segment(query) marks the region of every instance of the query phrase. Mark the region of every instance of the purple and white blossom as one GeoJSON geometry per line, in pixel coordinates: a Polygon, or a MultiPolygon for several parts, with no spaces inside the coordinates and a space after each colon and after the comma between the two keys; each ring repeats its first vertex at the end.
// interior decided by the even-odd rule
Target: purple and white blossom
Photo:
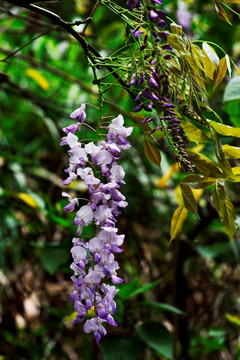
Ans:
{"type": "MultiPolygon", "coordinates": [[[[121,246],[124,240],[124,235],[117,235],[116,217],[122,212],[118,209],[128,206],[124,196],[119,190],[120,186],[126,183],[123,180],[125,173],[121,165],[117,163],[122,151],[129,148],[131,144],[125,139],[132,133],[133,127],[125,127],[123,118],[120,114],[117,118],[113,119],[109,125],[106,140],[102,140],[95,144],[93,142],[83,145],[75,134],[77,130],[81,130],[81,126],[72,124],[63,130],[68,135],[62,138],[61,145],[69,145],[69,168],[65,170],[69,175],[62,183],[66,185],[77,179],[81,179],[88,188],[89,194],[89,201],[79,208],[76,213],[73,223],[77,227],[76,236],[73,240],[73,246],[71,250],[73,261],[70,267],[73,271],[72,279],[75,289],[70,299],[74,304],[74,308],[77,313],[76,322],[83,322],[91,309],[92,318],[85,321],[83,328],[86,333],[93,333],[97,344],[107,332],[104,327],[104,323],[114,326],[118,326],[112,315],[117,311],[114,297],[117,292],[115,285],[121,283],[122,279],[116,275],[119,265],[115,258],[115,254],[122,252],[121,246]],[[95,224],[96,232],[95,236],[87,242],[80,237],[84,226],[92,222],[95,224]],[[113,284],[107,286],[106,281],[113,284]]],[[[80,201],[63,191],[63,197],[68,198],[69,202],[64,208],[65,211],[73,211],[80,201]]],[[[82,122],[86,120],[85,105],[83,105],[71,114],[71,118],[78,118],[82,122]]]]}

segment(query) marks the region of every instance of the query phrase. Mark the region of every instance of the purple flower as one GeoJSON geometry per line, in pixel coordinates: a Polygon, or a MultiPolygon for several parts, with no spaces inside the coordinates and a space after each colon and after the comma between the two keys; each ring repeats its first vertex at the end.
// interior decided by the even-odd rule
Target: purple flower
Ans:
{"type": "Polygon", "coordinates": [[[86,118],[86,114],[85,112],[86,106],[87,105],[83,104],[80,106],[81,107],[77,109],[70,114],[70,118],[74,119],[78,118],[82,123],[85,122],[86,118]]]}
{"type": "Polygon", "coordinates": [[[151,10],[149,14],[151,19],[155,19],[158,18],[158,15],[155,11],[151,10]]]}
{"type": "Polygon", "coordinates": [[[139,80],[137,85],[139,85],[139,86],[143,84],[144,80],[144,74],[142,73],[141,72],[139,80]]]}
{"type": "Polygon", "coordinates": [[[133,109],[134,112],[138,112],[142,110],[143,106],[143,103],[139,104],[136,108],[133,109]]]}
{"type": "MultiPolygon", "coordinates": [[[[85,321],[83,328],[86,333],[93,333],[97,344],[101,338],[107,334],[106,330],[102,324],[105,322],[113,326],[118,326],[112,315],[116,310],[116,304],[113,299],[117,291],[114,285],[106,285],[104,281],[110,281],[114,284],[119,284],[123,280],[116,275],[119,267],[114,254],[120,253],[125,235],[117,235],[116,217],[122,212],[118,209],[127,206],[124,195],[117,189],[125,183],[123,179],[125,175],[123,168],[117,162],[123,149],[127,149],[131,146],[126,139],[133,131],[133,127],[125,127],[123,117],[120,115],[112,120],[108,127],[108,132],[106,140],[102,140],[95,144],[91,141],[83,147],[75,133],[78,129],[72,125],[64,129],[68,136],[63,137],[61,144],[69,146],[69,168],[65,170],[68,174],[68,178],[62,182],[68,185],[79,176],[88,188],[89,198],[88,204],[80,207],[76,214],[73,224],[78,227],[75,235],[80,236],[84,227],[93,221],[96,228],[96,236],[85,243],[81,238],[74,237],[71,252],[74,261],[70,266],[74,274],[71,278],[74,284],[74,291],[70,299],[74,304],[74,308],[77,313],[76,322],[85,321]],[[90,310],[93,315],[93,319],[85,320],[90,310]],[[101,179],[95,174],[101,173],[101,179]],[[94,163],[94,172],[91,168],[94,163]]],[[[73,211],[78,204],[78,200],[63,192],[63,196],[68,197],[69,203],[63,209],[67,211],[73,211]]],[[[72,114],[73,117],[84,117],[85,105],[83,105],[72,114]]]]}
{"type": "Polygon", "coordinates": [[[145,33],[143,32],[145,31],[141,30],[140,29],[141,26],[139,25],[131,32],[134,36],[136,38],[141,35],[145,33]]]}
{"type": "Polygon", "coordinates": [[[192,14],[189,12],[187,4],[183,1],[179,1],[181,2],[178,2],[178,8],[176,13],[177,19],[178,24],[182,26],[185,32],[189,33],[191,28],[192,14]]]}
{"type": "Polygon", "coordinates": [[[163,40],[167,41],[167,36],[168,36],[171,34],[167,31],[161,31],[159,34],[161,38],[162,36],[163,40]]]}
{"type": "Polygon", "coordinates": [[[157,87],[158,87],[158,83],[156,81],[153,76],[150,76],[149,78],[149,82],[150,82],[152,86],[157,87]]]}
{"type": "Polygon", "coordinates": [[[72,212],[75,208],[76,205],[78,205],[78,199],[76,198],[72,199],[70,195],[68,193],[64,192],[62,192],[62,196],[64,197],[68,197],[69,201],[69,205],[68,203],[63,209],[65,211],[72,212]]]}
{"type": "Polygon", "coordinates": [[[154,93],[152,91],[151,96],[152,100],[159,101],[160,100],[158,96],[154,93]]]}
{"type": "Polygon", "coordinates": [[[130,81],[129,85],[131,86],[135,84],[136,78],[136,74],[133,74],[130,81]]]}
{"type": "Polygon", "coordinates": [[[137,102],[141,99],[142,93],[142,91],[140,91],[137,96],[137,97],[133,100],[137,102]]]}
{"type": "Polygon", "coordinates": [[[158,26],[162,28],[165,28],[167,25],[166,21],[162,20],[159,20],[157,23],[158,26]]]}
{"type": "Polygon", "coordinates": [[[173,50],[172,49],[172,46],[169,44],[164,44],[163,46],[162,44],[162,49],[169,51],[173,50]]]}
{"type": "Polygon", "coordinates": [[[76,214],[75,220],[74,221],[75,225],[77,225],[81,224],[85,226],[89,224],[92,220],[94,216],[94,214],[90,205],[85,205],[81,207],[76,214]]]}
{"type": "Polygon", "coordinates": [[[163,5],[163,4],[162,0],[151,0],[152,3],[155,4],[163,5]]]}

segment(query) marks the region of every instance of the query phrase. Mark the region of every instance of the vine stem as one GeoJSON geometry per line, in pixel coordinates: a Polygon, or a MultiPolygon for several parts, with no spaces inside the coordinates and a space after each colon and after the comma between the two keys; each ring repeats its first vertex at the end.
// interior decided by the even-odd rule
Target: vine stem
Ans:
{"type": "Polygon", "coordinates": [[[211,44],[217,47],[225,54],[227,54],[226,52],[222,47],[215,43],[210,41],[202,40],[193,40],[192,43],[200,42],[202,43],[204,42],[208,44],[211,44]]]}

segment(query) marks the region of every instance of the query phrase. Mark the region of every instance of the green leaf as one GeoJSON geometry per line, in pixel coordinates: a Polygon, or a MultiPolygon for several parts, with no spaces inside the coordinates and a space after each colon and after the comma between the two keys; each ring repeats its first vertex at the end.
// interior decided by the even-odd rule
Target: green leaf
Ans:
{"type": "Polygon", "coordinates": [[[48,217],[54,221],[55,223],[59,224],[64,227],[69,227],[67,228],[71,227],[72,221],[72,219],[65,219],[61,217],[54,214],[55,213],[50,213],[48,217]]]}
{"type": "Polygon", "coordinates": [[[213,189],[212,194],[212,199],[214,206],[218,209],[219,213],[219,216],[224,228],[225,232],[232,238],[238,227],[236,215],[234,207],[231,201],[227,195],[226,194],[224,184],[224,180],[222,179],[217,179],[216,183],[216,187],[213,189]]]}
{"type": "Polygon", "coordinates": [[[193,194],[193,193],[190,187],[187,183],[183,183],[181,184],[181,188],[184,204],[184,205],[186,209],[199,217],[198,212],[198,206],[193,194]]]}
{"type": "Polygon", "coordinates": [[[204,132],[199,129],[194,125],[188,122],[182,122],[181,124],[185,131],[187,136],[188,136],[189,140],[194,142],[197,144],[210,141],[210,139],[206,136],[204,132]]]}
{"type": "Polygon", "coordinates": [[[226,251],[226,244],[214,244],[214,246],[203,246],[201,245],[197,246],[197,250],[202,257],[207,260],[212,260],[214,259],[226,251]]]}
{"type": "Polygon", "coordinates": [[[227,85],[224,92],[223,101],[226,102],[232,100],[239,100],[240,98],[240,78],[239,76],[235,76],[237,77],[232,78],[227,85]]]}
{"type": "Polygon", "coordinates": [[[166,311],[167,311],[180,315],[187,315],[184,312],[171,305],[163,303],[153,302],[155,301],[144,301],[146,302],[141,302],[141,305],[152,307],[166,311]]]}
{"type": "Polygon", "coordinates": [[[133,282],[131,286],[127,287],[128,284],[123,286],[120,290],[117,295],[121,298],[123,299],[127,299],[145,292],[149,291],[161,282],[161,279],[159,279],[151,283],[145,285],[139,288],[136,288],[138,282],[133,282]],[[125,290],[124,288],[125,286],[125,290]]]}
{"type": "Polygon", "coordinates": [[[150,290],[160,283],[163,280],[159,279],[151,283],[145,285],[140,288],[137,289],[131,293],[130,297],[131,297],[141,294],[150,290]]]}
{"type": "Polygon", "coordinates": [[[69,257],[69,253],[65,250],[67,249],[55,248],[46,248],[41,251],[39,255],[44,267],[50,274],[54,274],[62,265],[67,264],[69,257]]]}
{"type": "Polygon", "coordinates": [[[132,296],[131,295],[139,286],[139,282],[138,280],[134,280],[134,281],[128,283],[124,285],[121,285],[120,289],[117,294],[117,296],[123,300],[127,299],[132,296]]]}
{"type": "Polygon", "coordinates": [[[239,159],[240,157],[240,148],[238,147],[231,146],[227,144],[226,144],[222,146],[222,148],[226,158],[229,159],[239,159]]]}
{"type": "Polygon", "coordinates": [[[159,151],[155,145],[146,139],[145,140],[144,147],[145,153],[149,161],[150,161],[154,164],[161,168],[160,166],[161,160],[161,156],[159,152],[159,151]]]}
{"type": "Polygon", "coordinates": [[[135,329],[140,338],[158,353],[158,355],[162,356],[168,359],[173,359],[173,341],[172,334],[161,324],[157,322],[150,321],[137,326],[136,324],[135,329]]]}
{"type": "Polygon", "coordinates": [[[176,209],[172,217],[171,222],[170,238],[170,242],[174,239],[175,239],[177,235],[181,232],[182,227],[187,217],[188,211],[185,207],[184,204],[182,204],[176,209]]]}
{"type": "Polygon", "coordinates": [[[39,117],[45,125],[48,130],[50,135],[51,135],[54,144],[57,149],[59,148],[60,137],[58,128],[55,122],[52,118],[46,116],[46,115],[43,110],[38,107],[39,108],[34,108],[34,111],[37,116],[39,116],[39,117]]]}
{"type": "Polygon", "coordinates": [[[102,340],[101,345],[102,355],[104,360],[135,360],[139,359],[144,350],[144,345],[142,341],[138,338],[136,337],[131,339],[111,338],[106,338],[102,340]]]}
{"type": "Polygon", "coordinates": [[[211,160],[207,157],[200,153],[197,153],[189,149],[186,149],[188,156],[189,161],[195,166],[195,172],[200,172],[198,173],[202,174],[207,177],[213,177],[215,178],[222,177],[222,173],[216,164],[211,160]]]}
{"type": "MultiPolygon", "coordinates": [[[[208,260],[213,260],[213,259],[217,261],[231,263],[235,261],[235,259],[233,255],[233,244],[230,242],[225,242],[227,241],[219,243],[214,242],[214,244],[210,245],[201,245],[197,246],[197,250],[201,256],[208,260]]],[[[234,250],[239,251],[240,249],[240,242],[236,241],[235,245],[234,243],[234,249],[236,244],[236,249],[234,250]]],[[[211,229],[213,230],[213,228],[211,225],[211,229]]]]}

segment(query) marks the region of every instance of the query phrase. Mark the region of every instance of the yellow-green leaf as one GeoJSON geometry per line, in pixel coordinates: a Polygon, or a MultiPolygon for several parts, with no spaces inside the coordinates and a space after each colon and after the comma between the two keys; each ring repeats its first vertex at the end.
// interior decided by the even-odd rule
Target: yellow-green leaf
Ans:
{"type": "Polygon", "coordinates": [[[194,58],[191,56],[187,54],[183,57],[187,60],[187,62],[190,66],[194,72],[195,72],[199,75],[200,74],[198,65],[197,64],[194,58]]]}
{"type": "Polygon", "coordinates": [[[234,66],[239,76],[240,76],[240,70],[234,63],[234,66]]]}
{"type": "Polygon", "coordinates": [[[238,147],[231,146],[227,144],[226,144],[222,146],[222,148],[224,152],[226,158],[229,159],[239,159],[240,157],[240,148],[238,147]]]}
{"type": "Polygon", "coordinates": [[[130,115],[133,121],[140,125],[142,129],[150,132],[152,130],[148,124],[147,122],[146,122],[142,124],[142,122],[146,117],[142,115],[134,113],[135,112],[131,112],[130,115]]]}
{"type": "Polygon", "coordinates": [[[214,121],[209,121],[209,122],[216,132],[222,135],[227,136],[231,136],[235,137],[240,138],[240,128],[237,128],[226,125],[223,125],[214,121]]]}
{"type": "Polygon", "coordinates": [[[26,70],[26,75],[27,75],[35,81],[42,89],[46,91],[49,90],[50,86],[48,81],[47,80],[39,71],[31,68],[30,68],[26,70]]]}
{"type": "Polygon", "coordinates": [[[169,181],[176,173],[176,172],[180,170],[181,166],[180,164],[176,162],[177,163],[172,164],[169,168],[164,174],[164,175],[156,180],[156,185],[160,188],[164,189],[168,187],[169,183],[169,181]]]}
{"type": "Polygon", "coordinates": [[[151,161],[151,162],[159,167],[160,167],[161,160],[161,156],[159,151],[155,145],[149,141],[147,140],[145,140],[144,147],[145,153],[149,161],[151,161]]]}
{"type": "Polygon", "coordinates": [[[176,209],[171,220],[170,240],[170,242],[174,239],[175,239],[177,235],[181,232],[182,228],[183,225],[187,217],[188,211],[185,207],[184,204],[182,204],[176,209]]]}
{"type": "Polygon", "coordinates": [[[204,54],[203,56],[201,48],[198,45],[191,43],[191,51],[200,61],[202,63],[204,58],[204,54]]]}
{"type": "Polygon", "coordinates": [[[198,173],[205,175],[203,176],[217,178],[222,177],[222,173],[218,167],[214,162],[204,155],[200,153],[197,153],[189,149],[185,149],[188,155],[189,160],[195,167],[195,172],[200,172],[198,173]]]}
{"type": "Polygon", "coordinates": [[[204,65],[204,70],[207,76],[212,80],[213,80],[213,76],[214,72],[215,69],[213,64],[209,58],[207,54],[204,50],[203,48],[202,52],[204,56],[203,67],[204,65]]]}
{"type": "Polygon", "coordinates": [[[240,167],[233,167],[232,170],[235,176],[236,175],[240,175],[240,167]]]}
{"type": "Polygon", "coordinates": [[[196,85],[200,87],[205,92],[207,92],[204,82],[202,79],[202,77],[196,73],[191,72],[191,77],[193,80],[195,84],[196,85]]]}
{"type": "Polygon", "coordinates": [[[227,2],[236,4],[240,4],[240,0],[224,0],[227,2]]]}
{"type": "MultiPolygon", "coordinates": [[[[228,18],[227,14],[221,4],[218,0],[214,0],[216,12],[217,12],[219,18],[220,18],[226,22],[230,24],[231,24],[230,20],[228,18]]],[[[239,1],[237,0],[236,0],[234,1],[239,1]]]]}
{"type": "Polygon", "coordinates": [[[219,213],[219,217],[223,225],[225,232],[232,238],[238,227],[235,210],[233,205],[231,201],[227,195],[226,194],[223,179],[218,179],[216,182],[216,187],[213,189],[212,194],[212,199],[214,206],[218,209],[219,213]]]}
{"type": "Polygon", "coordinates": [[[37,208],[38,206],[37,202],[36,201],[30,194],[26,193],[18,193],[14,194],[15,196],[23,201],[28,205],[33,208],[37,208]]]}
{"type": "Polygon", "coordinates": [[[183,182],[185,182],[189,184],[192,189],[203,189],[211,186],[215,184],[216,182],[216,178],[211,177],[207,177],[199,175],[194,175],[188,175],[184,178],[183,182]]]}
{"type": "Polygon", "coordinates": [[[177,50],[183,53],[187,52],[186,51],[186,50],[184,46],[183,40],[180,36],[173,34],[171,34],[169,35],[167,40],[169,44],[173,47],[173,49],[177,50]]]}
{"type": "Polygon", "coordinates": [[[181,124],[185,131],[187,136],[188,136],[189,140],[194,142],[197,144],[210,141],[210,139],[206,136],[204,132],[199,129],[194,125],[188,122],[182,122],[181,124]]]}
{"type": "Polygon", "coordinates": [[[223,175],[224,178],[231,181],[236,181],[236,179],[232,171],[231,165],[230,164],[226,158],[224,153],[222,147],[221,143],[218,137],[216,132],[214,131],[212,127],[210,128],[212,135],[212,136],[215,141],[216,147],[215,146],[215,151],[217,159],[222,171],[223,175]]]}
{"type": "Polygon", "coordinates": [[[219,59],[214,49],[206,43],[204,42],[202,45],[204,51],[214,66],[215,70],[216,69],[219,63],[219,59]]]}
{"type": "Polygon", "coordinates": [[[233,324],[240,327],[240,316],[236,315],[237,314],[233,315],[228,313],[226,314],[225,315],[226,319],[233,324]]]}
{"type": "Polygon", "coordinates": [[[214,73],[214,75],[213,79],[214,85],[213,90],[221,83],[225,76],[227,71],[227,62],[225,57],[223,57],[219,62],[217,69],[214,73]]]}
{"type": "Polygon", "coordinates": [[[181,184],[181,188],[184,204],[185,208],[189,211],[193,213],[199,217],[198,212],[198,205],[196,201],[192,191],[190,187],[187,183],[183,183],[181,184]]]}
{"type": "Polygon", "coordinates": [[[170,26],[171,29],[174,34],[181,36],[182,34],[182,26],[179,25],[175,23],[171,23],[170,26]]]}
{"type": "Polygon", "coordinates": [[[63,320],[64,323],[66,324],[74,322],[74,321],[76,318],[78,314],[75,310],[74,312],[73,312],[69,315],[64,317],[63,320]]]}

